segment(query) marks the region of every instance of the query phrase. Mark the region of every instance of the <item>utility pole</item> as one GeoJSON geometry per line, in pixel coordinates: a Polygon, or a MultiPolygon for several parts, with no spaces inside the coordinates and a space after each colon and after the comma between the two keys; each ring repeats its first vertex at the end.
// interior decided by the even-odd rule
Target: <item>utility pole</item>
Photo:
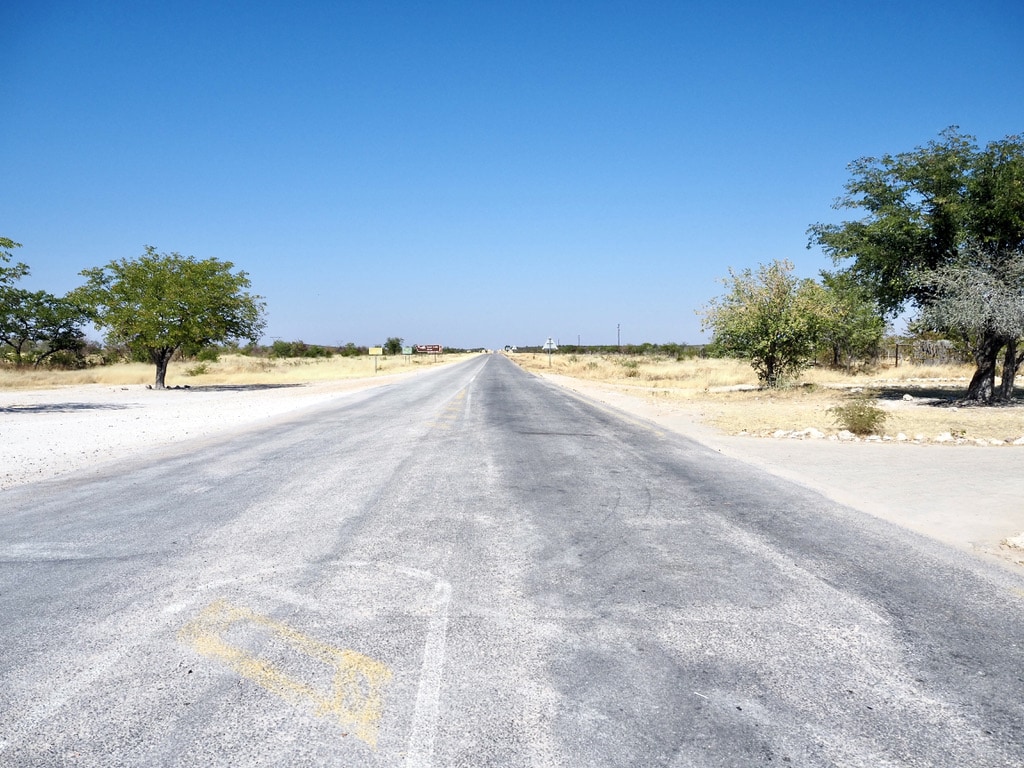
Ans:
{"type": "Polygon", "coordinates": [[[620,353],[621,351],[621,324],[617,324],[617,345],[619,348],[620,353]]]}

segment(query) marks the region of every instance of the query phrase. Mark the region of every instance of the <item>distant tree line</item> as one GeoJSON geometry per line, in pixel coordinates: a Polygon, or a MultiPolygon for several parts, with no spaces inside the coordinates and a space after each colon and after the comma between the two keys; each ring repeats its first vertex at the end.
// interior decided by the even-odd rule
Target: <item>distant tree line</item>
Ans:
{"type": "MultiPolygon", "coordinates": [[[[640,344],[608,345],[560,345],[554,354],[587,354],[610,355],[615,354],[661,356],[674,358],[679,360],[696,357],[703,356],[705,345],[699,345],[683,344],[670,342],[661,344],[645,342],[640,344]]],[[[518,345],[515,349],[520,353],[546,353],[542,345],[518,345]]]]}

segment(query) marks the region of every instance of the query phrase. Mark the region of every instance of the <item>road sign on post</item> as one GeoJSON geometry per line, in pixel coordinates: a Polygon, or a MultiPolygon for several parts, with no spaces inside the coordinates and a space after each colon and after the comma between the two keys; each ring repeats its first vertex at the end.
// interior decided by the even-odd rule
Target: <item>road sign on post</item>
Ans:
{"type": "Polygon", "coordinates": [[[377,363],[377,358],[383,355],[383,347],[369,347],[369,355],[373,358],[374,366],[374,373],[376,373],[378,368],[377,363]]]}
{"type": "Polygon", "coordinates": [[[549,337],[543,346],[542,349],[548,353],[549,368],[552,364],[551,357],[553,351],[557,351],[558,347],[552,338],[549,337]]]}
{"type": "Polygon", "coordinates": [[[415,345],[416,352],[430,354],[435,356],[441,354],[443,350],[442,345],[436,344],[429,344],[427,345],[415,345]]]}

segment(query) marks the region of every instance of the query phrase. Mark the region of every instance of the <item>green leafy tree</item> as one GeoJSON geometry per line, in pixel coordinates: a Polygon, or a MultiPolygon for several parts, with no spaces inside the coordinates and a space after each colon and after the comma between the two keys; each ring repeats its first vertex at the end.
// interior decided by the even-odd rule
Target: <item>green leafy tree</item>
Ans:
{"type": "Polygon", "coordinates": [[[19,367],[27,364],[40,365],[59,353],[67,352],[77,356],[85,346],[85,335],[81,328],[88,318],[87,313],[72,300],[54,296],[44,291],[33,292],[15,288],[1,288],[0,293],[3,297],[0,313],[0,343],[8,349],[15,365],[19,367]]]}
{"type": "Polygon", "coordinates": [[[383,346],[385,354],[390,355],[399,355],[402,351],[403,339],[398,337],[389,337],[383,346]]]}
{"type": "MultiPolygon", "coordinates": [[[[817,224],[810,228],[811,244],[817,243],[838,263],[848,262],[847,271],[855,280],[869,289],[884,312],[892,316],[909,306],[923,310],[940,296],[947,302],[956,286],[969,287],[966,281],[949,281],[949,269],[970,268],[980,248],[990,264],[1011,258],[1024,247],[1024,140],[1014,135],[981,147],[954,127],[943,132],[938,140],[901,154],[861,158],[850,165],[852,177],[846,184],[846,194],[837,201],[836,208],[863,211],[864,218],[839,224],[817,224]]],[[[1020,339],[1002,334],[996,325],[976,327],[971,338],[977,367],[965,398],[986,403],[1001,399],[993,384],[1000,353],[1020,339]]],[[[981,299],[976,292],[967,291],[962,298],[967,301],[981,299]]],[[[985,268],[991,276],[1005,270],[985,268]]],[[[946,313],[930,315],[933,323],[946,313]]],[[[948,330],[964,330],[954,324],[948,330]]]]}
{"type": "Polygon", "coordinates": [[[819,349],[827,352],[833,367],[850,367],[857,361],[872,360],[877,354],[886,331],[886,322],[870,292],[844,272],[823,272],[821,276],[824,290],[818,341],[819,349]]]}
{"type": "Polygon", "coordinates": [[[775,261],[767,265],[760,265],[756,272],[746,269],[738,273],[730,270],[728,278],[722,280],[728,292],[712,301],[703,309],[703,328],[713,332],[713,345],[723,352],[749,359],[760,381],[766,386],[776,387],[803,370],[813,358],[822,323],[823,288],[814,280],[797,278],[792,274],[793,266],[789,261],[775,261]]]}
{"type": "Polygon", "coordinates": [[[108,330],[107,338],[110,343],[123,343],[136,354],[145,354],[156,367],[155,388],[164,388],[167,368],[172,356],[181,348],[199,348],[223,341],[243,339],[256,340],[264,327],[264,304],[261,297],[249,294],[250,280],[245,272],[232,272],[233,263],[210,258],[201,260],[176,253],[162,254],[147,245],[144,255],[132,260],[113,261],[104,267],[85,270],[86,284],[75,292],[75,299],[89,309],[94,320],[108,330]]]}
{"type": "Polygon", "coordinates": [[[21,244],[5,237],[0,237],[0,288],[10,287],[18,280],[29,273],[27,265],[19,262],[11,264],[13,257],[13,249],[21,247],[21,244]]]}
{"type": "Polygon", "coordinates": [[[33,292],[15,287],[15,283],[30,272],[28,266],[20,262],[11,264],[14,249],[22,246],[8,238],[0,236],[0,346],[6,349],[17,367],[30,363],[38,365],[60,352],[78,353],[84,346],[84,334],[79,328],[86,320],[86,315],[75,303],[65,298],[59,298],[44,291],[33,292]]]}

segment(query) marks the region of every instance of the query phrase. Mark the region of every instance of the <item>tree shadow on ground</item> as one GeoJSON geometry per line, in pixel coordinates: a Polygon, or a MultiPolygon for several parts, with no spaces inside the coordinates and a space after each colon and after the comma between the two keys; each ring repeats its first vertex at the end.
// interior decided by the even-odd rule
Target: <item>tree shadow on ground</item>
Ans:
{"type": "Polygon", "coordinates": [[[285,384],[281,384],[258,384],[236,385],[230,384],[193,386],[188,388],[188,391],[197,392],[233,392],[264,391],[289,388],[300,388],[308,385],[300,383],[293,383],[285,384]]]}
{"type": "Polygon", "coordinates": [[[963,400],[967,390],[966,383],[961,385],[937,386],[922,388],[894,387],[882,387],[874,390],[879,400],[902,400],[905,395],[911,395],[916,404],[939,408],[958,407],[1003,408],[1024,407],[1023,391],[1019,389],[1015,390],[1014,399],[1007,402],[982,403],[963,400]]]}
{"type": "Polygon", "coordinates": [[[89,403],[53,403],[49,404],[15,405],[0,407],[0,414],[33,413],[71,413],[95,410],[120,410],[136,407],[124,404],[89,403]]]}

